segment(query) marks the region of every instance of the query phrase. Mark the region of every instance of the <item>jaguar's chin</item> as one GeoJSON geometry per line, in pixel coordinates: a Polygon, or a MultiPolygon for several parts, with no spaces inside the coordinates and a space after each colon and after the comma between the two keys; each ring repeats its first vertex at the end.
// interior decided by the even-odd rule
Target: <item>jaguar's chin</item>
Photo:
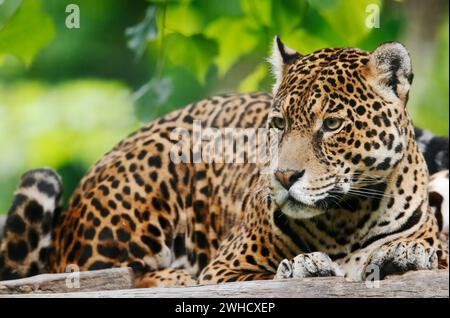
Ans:
{"type": "Polygon", "coordinates": [[[308,219],[322,214],[326,212],[327,210],[315,204],[313,205],[306,204],[296,200],[292,197],[288,197],[285,201],[280,207],[281,211],[288,216],[295,219],[308,219]]]}

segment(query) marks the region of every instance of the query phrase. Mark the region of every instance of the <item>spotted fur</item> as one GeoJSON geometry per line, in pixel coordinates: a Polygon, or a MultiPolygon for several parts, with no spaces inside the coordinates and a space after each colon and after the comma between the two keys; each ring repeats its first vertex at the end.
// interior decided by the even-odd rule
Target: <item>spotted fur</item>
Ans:
{"type": "MultiPolygon", "coordinates": [[[[239,280],[273,279],[279,269],[279,278],[294,275],[327,275],[339,273],[358,279],[364,278],[366,268],[373,263],[382,268],[383,275],[413,269],[447,267],[447,253],[438,237],[438,222],[428,206],[428,174],[425,162],[416,144],[414,130],[405,107],[412,75],[407,51],[398,43],[384,44],[371,53],[355,49],[325,49],[303,56],[276,40],[272,61],[277,77],[273,96],[263,93],[216,96],[187,106],[150,123],[121,142],[92,167],[79,184],[64,212],[53,217],[52,239],[38,271],[30,270],[36,260],[35,250],[25,238],[31,223],[19,232],[7,225],[1,251],[0,279],[30,275],[39,272],[63,272],[68,265],[75,264],[83,271],[115,267],[132,267],[136,274],[136,287],[144,287],[218,283],[239,280]],[[170,160],[169,150],[177,142],[170,133],[176,128],[192,132],[193,120],[201,120],[204,127],[227,128],[273,127],[274,120],[281,116],[286,124],[271,137],[279,141],[279,161],[274,173],[263,173],[255,164],[201,163],[177,164],[170,160]],[[324,118],[331,115],[346,119],[338,131],[323,131],[324,118]],[[21,257],[12,257],[7,248],[20,241],[28,245],[21,257]],[[412,260],[397,251],[410,251],[409,255],[421,255],[412,260]],[[317,271],[310,270],[312,263],[317,271]]],[[[35,197],[30,194],[11,208],[8,219],[20,219],[25,223],[27,207],[35,197]]],[[[60,193],[59,179],[49,175],[55,191],[42,197],[39,202],[53,201],[42,209],[46,213],[56,207],[60,193]]],[[[31,172],[33,188],[41,181],[41,175],[31,172]]],[[[18,194],[27,188],[22,181],[18,194]]]]}

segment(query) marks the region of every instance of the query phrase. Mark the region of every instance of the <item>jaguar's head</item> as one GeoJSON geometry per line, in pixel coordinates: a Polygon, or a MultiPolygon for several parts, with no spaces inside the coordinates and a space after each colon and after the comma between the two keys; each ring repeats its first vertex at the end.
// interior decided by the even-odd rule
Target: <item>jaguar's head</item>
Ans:
{"type": "Polygon", "coordinates": [[[369,195],[375,191],[382,192],[383,183],[403,156],[410,130],[410,120],[405,108],[412,77],[410,57],[404,46],[395,42],[382,44],[372,52],[349,48],[323,49],[304,56],[286,46],[276,36],[271,61],[276,79],[272,109],[269,115],[269,127],[274,128],[278,146],[276,167],[271,175],[271,193],[277,206],[287,215],[294,218],[309,218],[323,213],[332,207],[336,208],[343,197],[350,194],[369,195]]]}

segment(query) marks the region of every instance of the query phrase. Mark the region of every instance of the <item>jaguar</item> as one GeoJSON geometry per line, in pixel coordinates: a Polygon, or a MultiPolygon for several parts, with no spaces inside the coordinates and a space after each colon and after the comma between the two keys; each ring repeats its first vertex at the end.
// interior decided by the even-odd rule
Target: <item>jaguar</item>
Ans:
{"type": "MultiPolygon", "coordinates": [[[[428,194],[429,172],[415,137],[416,133],[406,107],[413,75],[408,51],[402,44],[395,42],[383,43],[371,52],[352,48],[327,48],[303,55],[288,47],[276,36],[271,61],[275,82],[272,93],[231,94],[211,97],[189,105],[151,122],[119,143],[86,173],[63,210],[61,178],[52,169],[35,169],[23,175],[9,210],[0,249],[0,279],[13,279],[43,273],[64,272],[68,266],[75,265],[82,271],[129,266],[134,270],[136,287],[174,286],[263,279],[283,279],[334,275],[362,281],[376,270],[379,278],[412,270],[448,268],[448,252],[440,236],[440,225],[430,206],[428,194]],[[226,138],[233,130],[259,128],[266,132],[268,148],[275,156],[261,163],[250,160],[250,149],[261,142],[254,138],[244,138],[243,147],[230,147],[239,154],[223,155],[221,160],[203,160],[191,139],[182,155],[173,150],[182,139],[176,131],[196,137],[196,122],[203,129],[212,128],[226,138]]],[[[432,160],[434,169],[444,160],[432,160]]]]}

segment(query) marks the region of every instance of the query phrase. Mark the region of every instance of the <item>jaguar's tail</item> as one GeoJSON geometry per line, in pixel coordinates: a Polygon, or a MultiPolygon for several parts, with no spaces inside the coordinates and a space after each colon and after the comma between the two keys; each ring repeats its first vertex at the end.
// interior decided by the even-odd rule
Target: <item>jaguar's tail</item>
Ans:
{"type": "Polygon", "coordinates": [[[448,236],[449,232],[449,170],[444,170],[434,174],[430,177],[429,190],[429,195],[430,205],[436,217],[439,227],[442,232],[448,236]]]}
{"type": "Polygon", "coordinates": [[[416,141],[418,145],[420,150],[424,156],[430,175],[432,175],[440,171],[449,169],[449,138],[442,136],[436,136],[430,132],[426,130],[415,127],[415,133],[416,141]]]}
{"type": "Polygon", "coordinates": [[[14,199],[7,216],[0,246],[0,280],[6,280],[27,277],[42,273],[45,269],[51,242],[51,230],[57,216],[61,210],[62,196],[62,184],[61,179],[55,171],[48,169],[36,169],[25,173],[21,178],[20,183],[14,195],[14,199]]]}
{"type": "Polygon", "coordinates": [[[430,205],[436,217],[440,231],[444,234],[443,236],[446,242],[448,240],[449,226],[449,142],[449,137],[437,136],[426,130],[415,127],[415,131],[416,141],[420,149],[424,156],[430,174],[429,195],[430,205]]]}

